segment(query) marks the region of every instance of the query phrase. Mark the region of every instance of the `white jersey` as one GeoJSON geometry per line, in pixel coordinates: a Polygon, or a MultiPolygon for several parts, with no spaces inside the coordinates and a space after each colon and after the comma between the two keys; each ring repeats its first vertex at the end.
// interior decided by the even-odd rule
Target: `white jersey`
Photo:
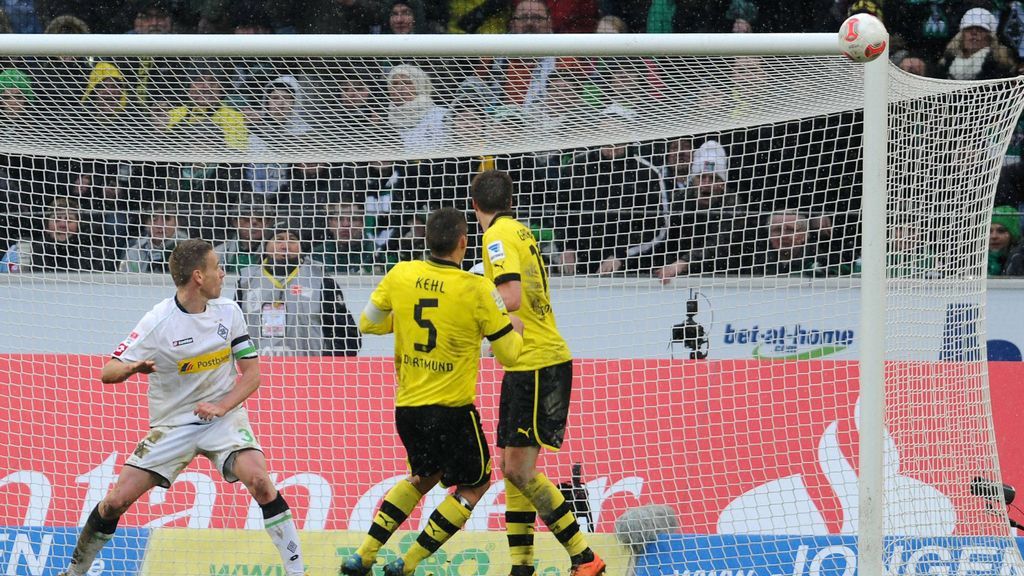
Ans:
{"type": "Polygon", "coordinates": [[[148,377],[149,422],[151,427],[204,423],[193,411],[200,402],[217,402],[233,387],[237,373],[232,359],[257,358],[256,345],[251,341],[242,312],[233,300],[222,298],[208,301],[205,312],[194,314],[187,313],[177,301],[175,296],[161,302],[145,315],[126,339],[118,345],[112,355],[116,359],[126,362],[153,360],[157,370],[148,377]]]}

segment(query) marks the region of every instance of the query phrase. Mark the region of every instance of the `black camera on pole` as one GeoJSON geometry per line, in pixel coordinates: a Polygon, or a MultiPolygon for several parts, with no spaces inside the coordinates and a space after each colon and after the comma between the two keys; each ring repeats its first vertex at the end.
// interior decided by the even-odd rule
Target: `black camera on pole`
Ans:
{"type": "MultiPolygon", "coordinates": [[[[994,513],[993,503],[1009,506],[1015,500],[1016,491],[1013,486],[978,476],[975,476],[970,483],[970,494],[986,499],[986,509],[994,513]]],[[[1020,530],[1024,530],[1024,526],[1017,522],[1012,518],[1008,518],[1011,527],[1020,530]]]]}
{"type": "Polygon", "coordinates": [[[1002,503],[1009,506],[1014,501],[1016,492],[1013,486],[1001,483],[978,476],[972,479],[970,486],[970,491],[972,495],[981,497],[987,500],[1002,503]]]}
{"type": "Polygon", "coordinates": [[[698,300],[692,297],[686,301],[686,318],[684,322],[673,326],[672,335],[673,343],[679,342],[686,348],[690,350],[689,359],[706,359],[708,355],[708,340],[704,327],[695,321],[694,316],[698,314],[698,300]]]}

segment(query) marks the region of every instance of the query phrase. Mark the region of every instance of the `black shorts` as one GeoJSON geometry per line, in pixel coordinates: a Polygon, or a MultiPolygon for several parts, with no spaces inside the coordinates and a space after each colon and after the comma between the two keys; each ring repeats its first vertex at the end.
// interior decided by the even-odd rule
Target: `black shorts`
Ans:
{"type": "Polygon", "coordinates": [[[517,372],[506,371],[502,380],[497,433],[497,445],[502,448],[509,447],[541,446],[557,451],[563,443],[570,402],[573,374],[572,360],[533,371],[517,372]]]}
{"type": "Polygon", "coordinates": [[[457,407],[435,406],[396,407],[396,428],[407,453],[411,474],[426,477],[431,476],[440,472],[442,485],[473,487],[481,486],[490,480],[491,470],[491,460],[487,441],[475,405],[457,407]]]}

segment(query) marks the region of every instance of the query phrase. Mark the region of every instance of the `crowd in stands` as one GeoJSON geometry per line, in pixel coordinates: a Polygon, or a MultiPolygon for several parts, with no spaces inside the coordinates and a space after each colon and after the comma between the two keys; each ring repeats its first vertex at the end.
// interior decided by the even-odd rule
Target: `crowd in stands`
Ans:
{"type": "MultiPolygon", "coordinates": [[[[0,157],[0,271],[35,270],[162,272],[175,241],[197,235],[214,242],[230,274],[264,262],[275,230],[292,231],[304,254],[331,274],[381,274],[398,261],[423,257],[424,215],[441,204],[466,208],[469,180],[492,166],[509,171],[517,183],[516,208],[534,229],[553,274],[640,274],[668,280],[679,275],[728,274],[829,277],[859,272],[857,142],[849,113],[773,125],[595,148],[423,161],[191,163],[99,161],[12,154],[0,157]],[[815,153],[799,155],[793,151],[812,145],[815,153]]],[[[437,91],[439,70],[422,61],[395,60],[378,73],[347,69],[328,87],[311,85],[300,71],[272,58],[204,64],[145,58],[0,58],[0,123],[7,129],[33,121],[40,109],[73,109],[82,135],[112,134],[130,126],[142,145],[157,138],[185,145],[213,137],[223,149],[267,155],[280,148],[299,148],[318,128],[317,119],[301,112],[310,92],[328,90],[345,115],[335,138],[357,138],[372,133],[413,154],[443,146],[451,135],[479,129],[481,116],[512,108],[529,111],[546,126],[556,127],[558,118],[545,112],[575,100],[593,102],[600,121],[625,122],[637,112],[616,96],[617,86],[658,85],[657,70],[614,69],[602,84],[580,84],[559,59],[473,59],[453,68],[462,76],[445,80],[452,93],[437,91]]],[[[835,32],[849,13],[869,12],[883,19],[892,33],[891,60],[907,73],[959,80],[1007,78],[1024,73],[1024,0],[804,0],[800,6],[780,0],[392,0],[303,0],[292,2],[245,0],[115,0],[93,3],[52,0],[0,0],[0,33],[358,33],[383,34],[630,32],[835,32]]],[[[1024,119],[1016,126],[999,183],[990,234],[989,275],[1024,276],[1020,212],[1024,205],[1024,119]]],[[[891,237],[890,274],[940,277],[951,272],[913,229],[891,237]]],[[[473,245],[467,261],[479,260],[479,248],[473,245]]]]}

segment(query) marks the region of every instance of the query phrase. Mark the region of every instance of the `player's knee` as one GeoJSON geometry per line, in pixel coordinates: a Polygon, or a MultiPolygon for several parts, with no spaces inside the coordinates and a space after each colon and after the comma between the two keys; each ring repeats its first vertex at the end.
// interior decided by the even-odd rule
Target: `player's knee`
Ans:
{"type": "Polygon", "coordinates": [[[250,493],[258,503],[265,503],[273,500],[276,495],[276,488],[268,475],[257,475],[250,480],[246,485],[250,493]]]}
{"type": "Polygon", "coordinates": [[[425,494],[429,489],[425,484],[424,477],[417,475],[413,474],[407,477],[407,481],[418,491],[422,494],[425,494]]]}
{"type": "Polygon", "coordinates": [[[480,485],[471,487],[460,486],[456,491],[455,496],[464,506],[472,510],[483,497],[489,489],[491,483],[489,480],[480,485]]]}
{"type": "Polygon", "coordinates": [[[473,501],[474,506],[480,499],[482,499],[489,489],[492,483],[489,479],[483,483],[471,489],[470,490],[469,494],[473,501]]]}
{"type": "Polygon", "coordinates": [[[502,469],[503,476],[518,489],[522,490],[533,477],[528,468],[511,464],[507,462],[503,462],[502,469]]]}
{"type": "Polygon", "coordinates": [[[438,484],[441,478],[441,473],[430,476],[410,475],[407,479],[421,495],[426,495],[432,488],[438,484]]]}
{"type": "Polygon", "coordinates": [[[116,492],[112,492],[106,496],[99,506],[99,512],[102,517],[107,520],[114,520],[119,518],[126,512],[133,502],[131,500],[116,492]]]}

